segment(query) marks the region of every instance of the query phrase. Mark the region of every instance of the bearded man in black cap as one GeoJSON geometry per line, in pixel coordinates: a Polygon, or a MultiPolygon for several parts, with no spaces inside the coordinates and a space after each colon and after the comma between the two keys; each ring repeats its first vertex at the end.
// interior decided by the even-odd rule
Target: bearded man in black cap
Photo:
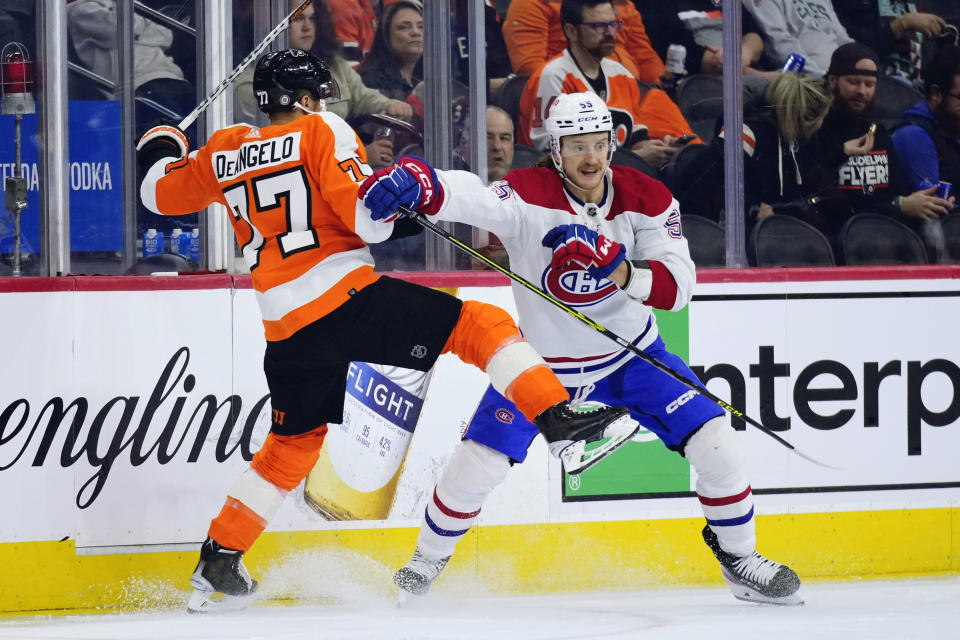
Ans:
{"type": "Polygon", "coordinates": [[[838,47],[833,54],[826,76],[827,83],[834,96],[834,102],[818,134],[825,162],[837,167],[836,186],[824,192],[819,210],[825,213],[821,227],[829,235],[837,237],[845,221],[853,214],[866,211],[889,215],[900,219],[927,236],[923,227],[925,221],[938,219],[949,212],[953,204],[936,196],[936,188],[911,191],[908,181],[894,151],[892,139],[882,125],[870,120],[870,109],[876,94],[879,60],[873,50],[864,44],[853,42],[838,47]]]}

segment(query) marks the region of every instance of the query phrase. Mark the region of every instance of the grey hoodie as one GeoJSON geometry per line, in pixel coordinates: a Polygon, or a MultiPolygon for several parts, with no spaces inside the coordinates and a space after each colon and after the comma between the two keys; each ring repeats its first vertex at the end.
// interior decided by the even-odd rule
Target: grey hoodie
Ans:
{"type": "Polygon", "coordinates": [[[853,41],[840,22],[830,0],[741,0],[744,8],[752,14],[764,33],[767,60],[779,67],[791,53],[798,53],[806,59],[805,73],[813,75],[825,75],[833,51],[839,46],[853,41]]]}
{"type": "MultiPolygon", "coordinates": [[[[74,0],[67,5],[68,32],[78,55],[86,68],[114,83],[118,78],[117,31],[116,0],[74,0]]],[[[134,89],[152,80],[161,78],[183,80],[183,72],[166,51],[172,43],[174,37],[169,29],[135,14],[134,23],[134,89]]]]}

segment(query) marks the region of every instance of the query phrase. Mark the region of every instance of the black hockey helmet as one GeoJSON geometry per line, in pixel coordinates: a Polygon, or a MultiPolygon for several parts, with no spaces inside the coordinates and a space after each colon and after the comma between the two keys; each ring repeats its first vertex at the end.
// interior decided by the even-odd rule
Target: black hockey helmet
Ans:
{"type": "Polygon", "coordinates": [[[302,89],[310,91],[315,99],[334,102],[340,99],[339,87],[325,64],[316,56],[300,49],[289,49],[266,54],[258,60],[255,68],[253,86],[259,109],[265,113],[293,109],[302,89]]]}

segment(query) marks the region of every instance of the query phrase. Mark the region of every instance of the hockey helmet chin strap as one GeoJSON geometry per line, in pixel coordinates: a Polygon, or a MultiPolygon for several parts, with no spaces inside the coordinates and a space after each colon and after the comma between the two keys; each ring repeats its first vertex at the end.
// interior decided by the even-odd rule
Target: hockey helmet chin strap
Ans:
{"type": "Polygon", "coordinates": [[[325,101],[323,99],[319,99],[320,109],[319,111],[313,111],[308,109],[302,105],[299,101],[295,102],[293,106],[295,109],[298,108],[307,114],[313,115],[317,115],[322,112],[326,111],[325,101]]]}

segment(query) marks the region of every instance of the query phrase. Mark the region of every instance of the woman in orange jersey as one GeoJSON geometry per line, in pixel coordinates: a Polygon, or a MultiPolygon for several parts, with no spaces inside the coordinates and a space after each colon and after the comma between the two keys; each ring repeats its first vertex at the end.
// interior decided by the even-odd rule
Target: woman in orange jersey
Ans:
{"type": "Polygon", "coordinates": [[[272,124],[262,129],[239,125],[215,132],[205,146],[188,154],[188,140],[176,126],[157,126],[146,132],[136,147],[145,174],[140,193],[145,206],[159,214],[180,215],[220,202],[228,208],[238,244],[249,266],[267,337],[264,368],[272,405],[271,431],[249,466],[228,492],[226,503],[211,524],[190,583],[195,590],[187,606],[193,612],[245,605],[257,586],[240,561],[289,493],[315,465],[329,424],[341,422],[349,362],[361,361],[428,371],[441,353],[450,352],[488,372],[492,385],[514,401],[522,413],[537,424],[557,457],[575,441],[590,441],[616,430],[616,445],[636,432],[623,407],[607,407],[580,414],[567,407],[568,393],[502,309],[375,274],[367,243],[386,240],[385,226],[374,222],[358,197],[361,181],[372,173],[356,133],[339,117],[324,110],[324,101],[337,99],[339,90],[322,61],[307,52],[291,49],[265,55],[258,61],[253,82],[259,105],[272,124]],[[211,598],[217,591],[225,597],[216,604],[211,598]]]}

